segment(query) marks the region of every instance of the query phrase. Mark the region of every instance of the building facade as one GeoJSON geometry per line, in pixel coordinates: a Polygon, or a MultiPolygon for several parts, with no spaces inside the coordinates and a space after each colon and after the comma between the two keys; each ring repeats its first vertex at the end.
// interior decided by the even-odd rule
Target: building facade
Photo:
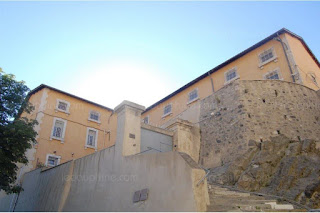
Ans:
{"type": "Polygon", "coordinates": [[[52,167],[70,160],[79,158],[97,151],[114,145],[116,137],[116,127],[117,119],[112,109],[100,105],[45,85],[41,85],[29,93],[29,101],[35,106],[35,110],[30,114],[23,114],[20,116],[37,120],[39,124],[34,128],[38,134],[36,139],[37,143],[27,153],[29,164],[24,170],[30,170],[42,166],[52,167]]]}
{"type": "MultiPolygon", "coordinates": [[[[200,100],[202,100],[236,79],[247,80],[255,80],[272,79],[298,83],[318,91],[320,84],[320,65],[315,57],[307,45],[301,37],[285,29],[282,29],[249,48],[200,76],[166,97],[149,107],[143,113],[142,118],[144,122],[152,125],[164,127],[168,126],[171,120],[178,117],[187,110],[195,105],[200,100]]],[[[188,116],[187,120],[190,120],[188,116]]]]}
{"type": "MultiPolygon", "coordinates": [[[[200,116],[200,101],[213,94],[236,79],[247,80],[261,80],[266,79],[286,81],[301,84],[314,90],[318,90],[320,85],[320,64],[302,38],[286,29],[281,29],[263,40],[195,79],[171,94],[149,107],[142,114],[142,121],[153,126],[169,127],[176,118],[188,120],[192,123],[197,123],[200,116]]],[[[45,85],[41,85],[29,93],[30,101],[37,109],[30,115],[21,115],[38,120],[39,124],[36,128],[38,134],[37,139],[38,143],[27,153],[30,162],[27,171],[41,165],[52,166],[93,153],[98,150],[111,146],[115,143],[116,135],[117,117],[112,109],[92,102],[45,85]]]]}

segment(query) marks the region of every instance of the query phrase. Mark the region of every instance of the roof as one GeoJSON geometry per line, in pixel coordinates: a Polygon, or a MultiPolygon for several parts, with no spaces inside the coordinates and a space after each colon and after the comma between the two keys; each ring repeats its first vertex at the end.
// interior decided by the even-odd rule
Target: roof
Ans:
{"type": "Polygon", "coordinates": [[[37,87],[28,93],[28,97],[29,97],[39,91],[45,88],[47,88],[55,91],[66,95],[80,100],[97,106],[113,112],[113,109],[107,107],[93,102],[82,98],[66,92],[60,90],[53,87],[47,86],[49,85],[42,84],[41,85],[37,87]]]}
{"type": "Polygon", "coordinates": [[[320,64],[319,62],[306,43],[303,39],[303,38],[290,31],[285,28],[283,28],[250,47],[224,62],[217,66],[195,79],[185,85],[172,93],[159,101],[148,107],[143,113],[145,113],[153,108],[169,99],[177,94],[201,80],[205,78],[209,75],[215,72],[229,64],[243,56],[249,52],[255,49],[268,42],[279,35],[285,33],[287,33],[296,38],[300,40],[308,52],[320,68],[320,64]]]}

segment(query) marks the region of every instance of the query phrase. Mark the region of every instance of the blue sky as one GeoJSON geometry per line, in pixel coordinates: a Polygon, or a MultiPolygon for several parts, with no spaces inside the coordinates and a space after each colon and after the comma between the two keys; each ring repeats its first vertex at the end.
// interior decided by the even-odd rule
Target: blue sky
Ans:
{"type": "Polygon", "coordinates": [[[320,59],[320,44],[319,40],[320,24],[320,2],[173,2],[97,2],[0,2],[0,66],[5,72],[15,74],[17,79],[25,81],[30,90],[43,83],[112,108],[125,99],[147,106],[152,104],[195,78],[280,29],[284,27],[303,37],[317,58],[320,59]]]}

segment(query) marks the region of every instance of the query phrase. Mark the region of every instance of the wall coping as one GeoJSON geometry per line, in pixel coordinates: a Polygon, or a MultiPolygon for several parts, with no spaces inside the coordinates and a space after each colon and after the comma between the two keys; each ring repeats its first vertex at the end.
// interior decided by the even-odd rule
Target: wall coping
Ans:
{"type": "Polygon", "coordinates": [[[141,124],[141,128],[145,129],[159,133],[167,135],[172,137],[174,134],[174,132],[169,130],[164,129],[157,127],[147,124],[146,124],[142,122],[141,124]]]}
{"type": "Polygon", "coordinates": [[[145,107],[141,105],[125,100],[123,101],[122,101],[119,105],[115,107],[114,111],[117,113],[123,109],[123,108],[127,106],[139,111],[144,111],[145,109],[145,107]]]}
{"type": "Polygon", "coordinates": [[[201,101],[202,101],[216,94],[218,91],[223,90],[227,87],[235,84],[239,84],[241,82],[280,82],[281,84],[288,83],[286,84],[291,84],[298,87],[303,87],[317,93],[319,96],[320,94],[320,88],[319,90],[315,90],[304,85],[288,81],[284,80],[272,80],[268,79],[252,80],[245,80],[237,79],[225,85],[219,89],[215,91],[211,94],[206,97],[202,98],[201,101]]]}

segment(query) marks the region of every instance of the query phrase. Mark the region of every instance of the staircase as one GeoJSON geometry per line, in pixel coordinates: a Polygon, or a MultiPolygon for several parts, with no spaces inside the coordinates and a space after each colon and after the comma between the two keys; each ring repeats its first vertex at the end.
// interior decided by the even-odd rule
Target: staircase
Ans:
{"type": "Polygon", "coordinates": [[[276,199],[268,199],[265,197],[256,195],[249,193],[245,193],[231,190],[220,186],[214,185],[208,183],[208,189],[210,200],[210,204],[207,209],[208,212],[241,212],[258,212],[263,211],[261,212],[273,211],[271,212],[280,211],[306,211],[302,209],[294,209],[293,205],[289,204],[278,204],[276,199]]]}

